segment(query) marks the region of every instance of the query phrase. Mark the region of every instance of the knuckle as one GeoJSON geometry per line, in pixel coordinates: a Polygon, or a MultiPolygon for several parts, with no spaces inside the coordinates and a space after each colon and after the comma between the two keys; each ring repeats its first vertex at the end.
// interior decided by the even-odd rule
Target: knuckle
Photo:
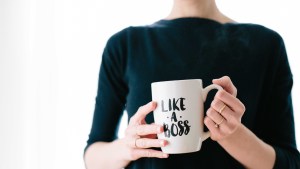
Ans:
{"type": "Polygon", "coordinates": [[[225,90],[221,90],[217,92],[216,97],[218,98],[222,98],[226,95],[226,91],[225,90]]]}
{"type": "Polygon", "coordinates": [[[237,113],[240,115],[241,114],[243,114],[243,108],[242,107],[238,107],[237,109],[237,113]]]}
{"type": "Polygon", "coordinates": [[[244,114],[245,110],[246,110],[244,105],[241,103],[239,107],[237,109],[237,113],[241,115],[244,114]]]}
{"type": "Polygon", "coordinates": [[[139,147],[144,148],[146,148],[148,144],[148,142],[144,139],[138,139],[139,145],[139,147]]]}
{"type": "Polygon", "coordinates": [[[224,80],[230,81],[230,77],[226,75],[224,76],[224,80]]]}
{"type": "Polygon", "coordinates": [[[217,108],[216,107],[217,105],[217,101],[214,99],[211,103],[211,107],[217,108]]]}
{"type": "Polygon", "coordinates": [[[137,111],[137,113],[141,112],[142,111],[144,106],[140,106],[137,111]]]}
{"type": "Polygon", "coordinates": [[[152,156],[152,152],[149,150],[148,150],[144,153],[146,153],[145,156],[147,157],[151,157],[152,156]]]}
{"type": "Polygon", "coordinates": [[[227,94],[226,90],[221,90],[219,94],[220,94],[221,97],[223,97],[227,95],[227,94]]]}
{"type": "Polygon", "coordinates": [[[227,126],[227,134],[231,134],[235,127],[234,126],[234,125],[229,123],[227,126]]]}
{"type": "Polygon", "coordinates": [[[210,121],[209,117],[205,117],[204,122],[207,126],[209,123],[209,119],[210,121]]]}
{"type": "Polygon", "coordinates": [[[230,77],[228,76],[224,76],[223,78],[223,82],[226,84],[230,83],[231,81],[230,77]]]}
{"type": "Polygon", "coordinates": [[[244,104],[241,104],[242,109],[241,107],[242,111],[243,114],[246,110],[246,108],[244,104]]]}
{"type": "Polygon", "coordinates": [[[245,111],[243,111],[238,117],[240,123],[241,121],[241,120],[245,113],[245,111]]]}
{"type": "Polygon", "coordinates": [[[217,115],[218,115],[216,111],[212,109],[210,113],[210,116],[213,117],[217,117],[217,115]]]}
{"type": "Polygon", "coordinates": [[[234,85],[233,90],[234,94],[237,95],[237,89],[234,85]]]}
{"type": "Polygon", "coordinates": [[[227,133],[231,134],[234,133],[237,128],[239,124],[237,120],[234,120],[232,123],[228,124],[228,128],[229,132],[227,133]]]}
{"type": "Polygon", "coordinates": [[[212,114],[212,109],[210,107],[207,111],[207,116],[211,116],[212,114]]]}

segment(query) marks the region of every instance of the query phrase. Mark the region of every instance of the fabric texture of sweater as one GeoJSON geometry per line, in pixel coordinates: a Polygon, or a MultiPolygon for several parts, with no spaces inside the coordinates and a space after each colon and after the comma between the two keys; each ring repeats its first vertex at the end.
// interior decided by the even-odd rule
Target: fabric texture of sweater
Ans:
{"type": "MultiPolygon", "coordinates": [[[[159,81],[190,79],[203,79],[203,88],[212,83],[212,79],[219,78],[225,75],[229,76],[238,90],[238,97],[247,108],[241,122],[258,137],[275,149],[276,155],[275,169],[300,169],[300,156],[296,146],[294,122],[291,94],[293,80],[283,40],[278,33],[261,25],[240,23],[230,23],[222,24],[213,20],[202,18],[181,18],[171,20],[160,20],[150,25],[142,26],[128,27],[113,35],[108,41],[103,53],[99,77],[98,89],[92,126],[86,148],[95,142],[100,141],[110,142],[117,138],[118,124],[125,109],[129,118],[134,115],[139,107],[151,101],[151,83],[159,81]]],[[[222,169],[234,169],[245,168],[233,158],[216,142],[209,139],[203,142],[201,150],[194,153],[171,155],[167,159],[143,158],[132,162],[125,168],[132,169],[167,169],[171,168],[184,169],[222,169]]],[[[205,104],[205,111],[209,106],[214,94],[210,94],[205,104]]],[[[151,113],[145,118],[148,123],[153,123],[153,114],[151,113]]]]}

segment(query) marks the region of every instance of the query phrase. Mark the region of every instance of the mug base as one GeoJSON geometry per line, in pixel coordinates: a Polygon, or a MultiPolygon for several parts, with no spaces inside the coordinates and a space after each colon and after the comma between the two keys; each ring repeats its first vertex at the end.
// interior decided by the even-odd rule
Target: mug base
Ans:
{"type": "Polygon", "coordinates": [[[173,151],[167,152],[169,151],[163,151],[163,153],[170,154],[184,154],[197,152],[200,150],[192,150],[190,151],[179,151],[175,152],[173,151]]]}

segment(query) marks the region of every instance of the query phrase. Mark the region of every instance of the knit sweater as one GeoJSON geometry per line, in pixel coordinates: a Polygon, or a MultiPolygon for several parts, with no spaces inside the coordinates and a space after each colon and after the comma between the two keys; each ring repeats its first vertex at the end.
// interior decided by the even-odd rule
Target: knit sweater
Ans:
{"type": "MultiPolygon", "coordinates": [[[[246,107],[246,111],[241,122],[258,137],[275,149],[276,159],[274,169],[300,169],[300,156],[296,146],[291,92],[293,81],[283,40],[279,34],[272,30],[260,25],[240,23],[230,23],[222,24],[213,20],[202,18],[180,18],[171,20],[160,20],[150,25],[142,26],[128,27],[113,35],[108,41],[103,53],[99,76],[98,89],[92,126],[86,148],[95,142],[100,141],[110,142],[116,139],[117,128],[124,109],[129,118],[133,116],[139,107],[151,101],[151,83],[159,81],[190,79],[202,79],[204,87],[212,83],[212,79],[226,75],[231,78],[238,91],[237,96],[246,107]]],[[[167,169],[171,168],[182,169],[234,169],[245,168],[232,157],[215,141],[209,139],[203,142],[201,150],[193,153],[170,155],[168,159],[148,158],[142,158],[130,163],[126,168],[131,169],[167,169]]],[[[206,111],[214,95],[210,93],[205,105],[206,111]]],[[[148,123],[153,123],[153,114],[151,113],[145,118],[148,123]]]]}

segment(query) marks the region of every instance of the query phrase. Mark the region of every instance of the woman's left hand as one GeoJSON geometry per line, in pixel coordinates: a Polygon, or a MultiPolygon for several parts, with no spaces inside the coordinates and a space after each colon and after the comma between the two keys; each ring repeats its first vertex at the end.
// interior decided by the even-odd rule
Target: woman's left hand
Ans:
{"type": "Polygon", "coordinates": [[[207,126],[211,133],[211,139],[217,141],[224,139],[235,133],[235,132],[241,125],[241,119],[245,111],[245,107],[240,100],[236,98],[237,90],[228,76],[223,76],[222,78],[213,80],[213,83],[219,85],[224,89],[217,92],[214,99],[211,104],[211,107],[207,111],[207,115],[204,120],[205,125],[207,126]]]}

